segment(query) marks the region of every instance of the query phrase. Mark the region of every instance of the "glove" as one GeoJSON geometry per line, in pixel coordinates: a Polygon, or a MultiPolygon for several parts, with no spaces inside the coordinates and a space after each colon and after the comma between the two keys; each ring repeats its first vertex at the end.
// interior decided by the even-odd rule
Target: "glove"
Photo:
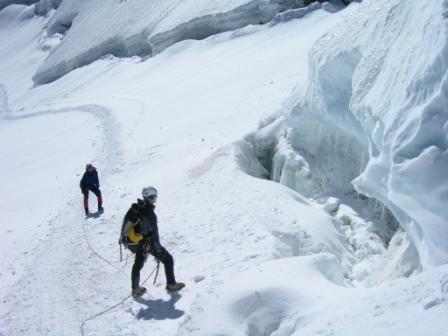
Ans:
{"type": "Polygon", "coordinates": [[[141,242],[142,246],[143,244],[143,250],[145,253],[149,253],[151,249],[150,246],[150,241],[148,237],[144,237],[142,241],[141,242]]]}

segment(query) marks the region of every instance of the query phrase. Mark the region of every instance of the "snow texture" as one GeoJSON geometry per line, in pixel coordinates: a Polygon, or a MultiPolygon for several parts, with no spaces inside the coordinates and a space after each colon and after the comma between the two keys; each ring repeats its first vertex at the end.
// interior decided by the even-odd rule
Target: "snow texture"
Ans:
{"type": "MultiPolygon", "coordinates": [[[[185,336],[214,335],[281,336],[316,335],[339,336],[444,335],[448,329],[448,267],[446,263],[446,164],[446,1],[367,0],[344,7],[336,2],[299,9],[299,1],[102,1],[63,1],[58,8],[36,16],[36,6],[11,5],[0,10],[0,177],[1,229],[5,236],[0,247],[0,335],[168,335],[185,336]],[[176,279],[187,284],[179,294],[166,294],[163,269],[153,285],[156,266],[149,257],[140,277],[149,291],[139,300],[130,299],[130,276],[134,256],[126,250],[122,263],[117,242],[123,216],[147,184],[156,186],[160,193],[156,205],[161,241],[174,257],[176,279]],[[87,162],[97,166],[106,212],[85,218],[79,182],[87,162]],[[127,49],[150,51],[152,57],[127,57],[127,49]],[[35,85],[32,78],[37,72],[46,85],[35,85]],[[263,16],[270,22],[249,24],[263,16]]],[[[89,200],[92,213],[97,209],[94,195],[89,200]]]]}

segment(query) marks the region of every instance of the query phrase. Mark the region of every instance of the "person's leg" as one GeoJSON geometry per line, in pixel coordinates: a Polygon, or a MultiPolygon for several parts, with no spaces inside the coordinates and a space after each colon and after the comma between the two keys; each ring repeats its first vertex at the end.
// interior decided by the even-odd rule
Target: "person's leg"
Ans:
{"type": "Polygon", "coordinates": [[[85,214],[88,215],[89,213],[88,200],[89,192],[87,189],[87,191],[83,193],[84,199],[84,204],[85,214]]]}
{"type": "Polygon", "coordinates": [[[146,258],[144,253],[143,244],[139,244],[136,248],[135,259],[132,269],[131,276],[131,285],[133,290],[139,287],[140,279],[140,272],[143,267],[146,258]]]}
{"type": "Polygon", "coordinates": [[[93,187],[91,190],[96,195],[97,199],[98,207],[98,211],[101,211],[103,209],[102,206],[103,200],[102,202],[102,197],[100,189],[98,188],[93,187]]]}
{"type": "Polygon", "coordinates": [[[166,280],[167,285],[175,284],[176,282],[174,272],[174,260],[170,253],[163,247],[162,248],[162,252],[160,255],[156,256],[157,260],[158,260],[163,263],[165,272],[166,280]]]}

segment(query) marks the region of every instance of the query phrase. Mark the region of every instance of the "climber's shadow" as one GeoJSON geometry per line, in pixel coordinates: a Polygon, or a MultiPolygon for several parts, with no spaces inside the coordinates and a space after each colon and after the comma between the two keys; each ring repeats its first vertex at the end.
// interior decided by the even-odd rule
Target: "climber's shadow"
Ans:
{"type": "Polygon", "coordinates": [[[153,320],[175,319],[179,318],[184,315],[184,311],[176,309],[175,304],[181,297],[180,293],[171,294],[170,300],[166,301],[161,299],[153,300],[141,298],[134,299],[138,302],[142,304],[147,306],[147,308],[141,308],[135,316],[139,319],[148,320],[155,319],[153,320]]]}

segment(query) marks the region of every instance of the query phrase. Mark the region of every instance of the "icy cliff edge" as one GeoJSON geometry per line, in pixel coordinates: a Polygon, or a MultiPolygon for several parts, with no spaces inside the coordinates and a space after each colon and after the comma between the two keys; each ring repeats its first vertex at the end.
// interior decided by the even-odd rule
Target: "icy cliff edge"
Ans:
{"type": "Polygon", "coordinates": [[[57,79],[74,69],[92,62],[105,55],[110,54],[119,57],[142,56],[151,56],[159,53],[175,43],[189,39],[200,40],[221,32],[234,30],[248,25],[263,24],[272,20],[276,15],[289,9],[305,7],[305,0],[241,0],[211,1],[177,0],[157,1],[139,0],[127,1],[121,0],[107,1],[93,0],[85,1],[65,0],[51,19],[46,32],[49,37],[58,34],[64,37],[61,44],[55,48],[32,78],[36,85],[48,83],[57,79]]]}
{"type": "Polygon", "coordinates": [[[312,167],[317,155],[327,154],[339,161],[337,166],[320,173],[328,177],[324,184],[340,190],[348,186],[344,181],[351,180],[358,191],[380,200],[391,209],[417,249],[423,268],[448,262],[448,177],[448,124],[447,95],[448,91],[447,68],[448,63],[447,30],[448,1],[440,0],[430,2],[390,0],[367,0],[362,3],[356,13],[347,16],[347,23],[321,38],[311,51],[309,85],[303,99],[294,105],[288,123],[290,144],[307,159],[311,171],[324,167],[312,167]]]}

